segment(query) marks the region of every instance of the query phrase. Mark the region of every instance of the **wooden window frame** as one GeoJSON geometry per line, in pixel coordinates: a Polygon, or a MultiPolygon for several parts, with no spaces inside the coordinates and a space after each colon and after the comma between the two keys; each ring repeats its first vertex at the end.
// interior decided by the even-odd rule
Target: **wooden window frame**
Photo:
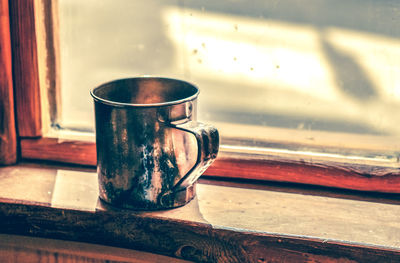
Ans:
{"type": "Polygon", "coordinates": [[[17,141],[14,114],[14,101],[12,77],[11,39],[10,34],[9,8],[7,0],[0,0],[0,164],[12,164],[16,162],[17,158],[17,141]]]}
{"type": "MultiPolygon", "coordinates": [[[[35,20],[35,0],[18,0],[10,2],[10,8],[13,78],[15,97],[16,121],[18,129],[18,138],[20,146],[20,159],[27,159],[46,160],[92,166],[96,166],[96,154],[95,143],[56,136],[48,136],[48,132],[42,124],[42,111],[48,111],[45,101],[41,96],[37,31],[35,20]]],[[[339,158],[318,159],[301,156],[296,158],[285,153],[267,152],[254,154],[245,149],[232,151],[222,146],[222,150],[214,164],[206,171],[205,175],[216,177],[249,179],[273,181],[308,184],[357,190],[393,193],[400,193],[400,171],[397,166],[389,165],[376,165],[370,162],[343,160],[339,158]]],[[[52,70],[58,70],[54,59],[57,50],[51,49],[47,55],[47,59],[53,59],[52,70]]],[[[10,64],[9,51],[1,49],[0,59],[10,64]]],[[[43,8],[52,9],[57,1],[42,0],[43,8]]],[[[55,20],[51,23],[45,25],[45,30],[52,30],[57,27],[55,20]]],[[[12,102],[9,106],[9,123],[13,122],[12,102]]],[[[7,32],[1,30],[2,41],[7,40],[7,32]]],[[[11,75],[6,73],[7,77],[2,81],[7,81],[9,88],[11,75]]],[[[54,89],[50,97],[54,99],[53,104],[57,104],[55,93],[54,89]]],[[[52,38],[50,45],[54,48],[57,38],[52,38]]],[[[52,109],[50,118],[55,118],[56,110],[52,109]]],[[[7,1],[1,0],[3,13],[7,1]]],[[[50,80],[51,85],[57,85],[57,79],[50,80]]],[[[8,88],[9,93],[5,97],[12,97],[12,89],[8,88]]],[[[9,131],[14,134],[11,124],[9,131]]],[[[55,77],[58,72],[52,72],[55,77]]],[[[2,16],[1,23],[5,23],[2,16]]]]}

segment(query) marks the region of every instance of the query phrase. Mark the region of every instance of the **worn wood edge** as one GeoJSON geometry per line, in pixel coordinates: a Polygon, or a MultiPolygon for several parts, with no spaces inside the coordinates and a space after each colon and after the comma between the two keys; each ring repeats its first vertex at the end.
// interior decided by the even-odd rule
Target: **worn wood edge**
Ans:
{"type": "Polygon", "coordinates": [[[323,262],[339,261],[354,262],[400,262],[400,252],[398,248],[376,246],[365,244],[360,244],[306,237],[275,234],[271,233],[249,232],[233,229],[222,229],[208,224],[154,217],[130,211],[122,210],[113,211],[101,210],[93,212],[53,208],[37,205],[30,205],[0,202],[0,229],[1,233],[33,236],[91,243],[145,251],[200,262],[268,262],[272,261],[281,262],[304,262],[312,260],[323,262]]]}
{"type": "Polygon", "coordinates": [[[23,138],[21,141],[21,157],[27,159],[46,160],[67,163],[96,166],[96,147],[95,143],[91,142],[78,141],[72,140],[66,140],[55,138],[46,138],[32,139],[23,138]]]}
{"type": "MultiPolygon", "coordinates": [[[[228,178],[237,178],[296,183],[315,185],[363,191],[369,191],[387,193],[400,193],[400,177],[398,173],[393,173],[392,168],[388,168],[388,174],[382,174],[383,167],[378,174],[361,172],[355,170],[349,167],[332,164],[305,163],[287,160],[245,160],[238,158],[221,158],[206,171],[206,175],[211,176],[228,178]]],[[[368,167],[363,168],[368,169],[368,167]]]]}
{"type": "MultiPolygon", "coordinates": [[[[308,162],[273,156],[261,159],[254,159],[231,155],[222,153],[213,164],[204,174],[213,177],[237,178],[296,183],[316,185],[356,190],[389,193],[400,193],[400,172],[398,168],[388,167],[379,167],[361,164],[345,164],[337,162],[308,162]]],[[[96,148],[94,142],[58,139],[59,138],[42,138],[38,139],[21,139],[21,156],[25,159],[47,160],[59,162],[96,166],[96,148]]]]}
{"type": "Polygon", "coordinates": [[[42,135],[42,130],[40,96],[40,88],[39,81],[37,49],[35,23],[34,0],[17,0],[13,1],[9,1],[10,7],[11,40],[12,48],[14,85],[18,130],[19,136],[26,137],[38,137],[42,135]]]}
{"type": "Polygon", "coordinates": [[[119,248],[79,242],[50,239],[35,237],[30,237],[18,235],[0,234],[0,258],[7,262],[11,255],[15,262],[96,262],[111,262],[115,263],[120,262],[144,263],[155,262],[180,262],[184,263],[189,261],[180,260],[178,259],[136,250],[119,248]]]}
{"type": "Polygon", "coordinates": [[[9,9],[8,0],[0,0],[0,165],[5,165],[14,164],[17,160],[17,139],[14,112],[14,101],[12,73],[11,37],[10,32],[9,9]]]}
{"type": "Polygon", "coordinates": [[[51,203],[47,202],[41,202],[29,200],[22,200],[14,199],[10,198],[0,197],[0,204],[2,203],[17,204],[29,206],[41,206],[50,207],[51,205],[51,203]]]}

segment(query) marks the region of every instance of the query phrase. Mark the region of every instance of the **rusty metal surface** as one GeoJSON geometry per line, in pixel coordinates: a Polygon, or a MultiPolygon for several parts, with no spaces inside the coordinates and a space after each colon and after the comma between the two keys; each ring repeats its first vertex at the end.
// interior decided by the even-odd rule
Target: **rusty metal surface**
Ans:
{"type": "Polygon", "coordinates": [[[96,135],[97,155],[97,167],[99,179],[100,198],[110,204],[121,207],[135,209],[160,209],[181,206],[190,201],[195,195],[195,184],[197,179],[213,161],[217,156],[219,144],[219,136],[216,128],[196,121],[196,103],[199,91],[196,87],[186,82],[167,78],[142,77],[114,81],[95,88],[91,93],[95,102],[96,135]]]}

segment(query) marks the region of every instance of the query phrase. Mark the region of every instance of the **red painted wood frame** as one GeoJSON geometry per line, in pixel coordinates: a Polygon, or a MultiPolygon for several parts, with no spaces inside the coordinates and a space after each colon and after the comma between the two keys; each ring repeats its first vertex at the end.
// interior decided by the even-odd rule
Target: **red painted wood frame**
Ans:
{"type": "Polygon", "coordinates": [[[15,96],[18,130],[19,135],[23,137],[41,137],[41,122],[40,99],[39,82],[38,67],[37,48],[34,9],[34,0],[17,0],[15,1],[9,1],[10,5],[11,39],[12,45],[13,71],[15,90],[15,96]]]}
{"type": "Polygon", "coordinates": [[[0,164],[12,164],[16,162],[17,154],[17,145],[14,115],[14,102],[12,78],[12,68],[11,47],[10,32],[9,11],[8,0],[0,0],[0,164]]]}
{"type": "MultiPolygon", "coordinates": [[[[17,99],[17,119],[19,130],[21,149],[21,158],[26,159],[38,159],[95,166],[96,159],[95,143],[45,137],[42,133],[41,124],[41,115],[38,64],[34,17],[34,0],[11,1],[11,21],[14,70],[14,80],[17,99]]],[[[307,162],[285,158],[254,158],[237,155],[222,154],[206,172],[207,176],[239,178],[310,184],[358,190],[394,193],[400,193],[400,170],[395,167],[378,167],[351,162],[342,163],[338,162],[307,162]]]]}

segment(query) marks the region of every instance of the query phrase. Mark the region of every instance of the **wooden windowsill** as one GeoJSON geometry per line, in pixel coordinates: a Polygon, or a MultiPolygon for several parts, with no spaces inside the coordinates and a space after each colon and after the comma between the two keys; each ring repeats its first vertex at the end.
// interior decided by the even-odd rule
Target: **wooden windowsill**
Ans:
{"type": "Polygon", "coordinates": [[[185,263],[192,262],[170,257],[136,250],[119,248],[107,246],[78,242],[25,236],[18,235],[0,234],[0,262],[76,262],[87,262],[106,263],[110,262],[117,263],[147,263],[162,262],[185,263]]]}
{"type": "Polygon", "coordinates": [[[301,262],[310,261],[377,262],[400,261],[400,197],[396,195],[388,195],[343,191],[339,193],[332,189],[295,188],[277,184],[254,184],[247,182],[226,182],[215,180],[201,180],[197,187],[197,197],[186,206],[169,210],[149,212],[140,212],[116,209],[103,204],[97,199],[97,176],[93,169],[84,170],[33,164],[21,164],[16,166],[0,168],[0,233],[25,235],[91,243],[140,250],[195,261],[228,262],[301,262]]]}

